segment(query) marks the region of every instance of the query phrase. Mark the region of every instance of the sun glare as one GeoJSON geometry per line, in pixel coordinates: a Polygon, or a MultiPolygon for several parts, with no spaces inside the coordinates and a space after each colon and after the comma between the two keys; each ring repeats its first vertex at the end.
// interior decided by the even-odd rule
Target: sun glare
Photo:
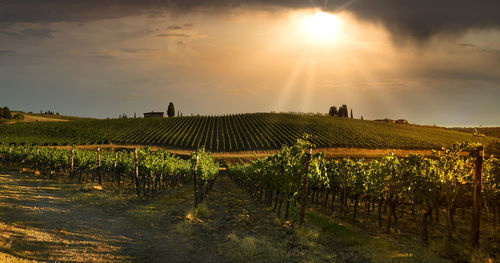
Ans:
{"type": "Polygon", "coordinates": [[[302,30],[308,39],[314,42],[319,43],[329,43],[335,41],[339,39],[342,27],[342,20],[338,16],[324,12],[318,11],[312,15],[304,17],[301,22],[302,30]]]}

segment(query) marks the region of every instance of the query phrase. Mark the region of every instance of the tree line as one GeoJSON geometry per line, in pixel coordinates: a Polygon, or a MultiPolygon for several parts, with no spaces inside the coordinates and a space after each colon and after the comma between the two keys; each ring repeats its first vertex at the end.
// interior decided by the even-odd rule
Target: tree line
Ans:
{"type": "MultiPolygon", "coordinates": [[[[349,112],[346,104],[341,104],[343,105],[339,107],[333,106],[330,107],[328,115],[334,117],[342,117],[349,118],[349,112]]],[[[350,113],[350,118],[354,118],[353,115],[353,111],[351,108],[350,113]]],[[[361,118],[362,120],[362,117],[361,118]]]]}

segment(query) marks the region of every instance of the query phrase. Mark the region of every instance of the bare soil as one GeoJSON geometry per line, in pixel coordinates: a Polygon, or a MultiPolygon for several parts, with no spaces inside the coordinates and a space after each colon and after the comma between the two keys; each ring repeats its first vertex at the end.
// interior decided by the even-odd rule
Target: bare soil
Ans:
{"type": "Polygon", "coordinates": [[[226,176],[219,177],[212,192],[198,209],[192,209],[192,192],[190,186],[181,186],[151,200],[139,200],[130,194],[101,189],[92,185],[81,185],[65,180],[49,179],[45,176],[26,175],[4,170],[0,172],[0,261],[19,262],[45,261],[58,262],[333,262],[366,262],[366,260],[340,244],[313,242],[315,236],[297,232],[277,219],[269,210],[252,200],[226,176]]]}
{"type": "MultiPolygon", "coordinates": [[[[314,152],[324,152],[327,158],[342,158],[346,157],[355,158],[375,158],[382,157],[390,153],[393,153],[400,156],[406,156],[410,154],[421,154],[425,156],[432,156],[432,150],[393,149],[374,149],[352,148],[319,148],[314,150],[314,152]]],[[[231,162],[246,161],[253,160],[273,154],[278,152],[278,150],[264,150],[260,151],[250,151],[228,152],[213,152],[212,155],[215,159],[231,162]]],[[[81,145],[75,146],[80,149],[94,150],[98,147],[105,149],[115,150],[116,149],[130,149],[142,147],[146,145],[132,145],[110,144],[96,144],[94,145],[81,145]]],[[[179,149],[170,147],[158,146],[149,146],[153,150],[161,149],[166,150],[174,154],[186,156],[190,156],[193,150],[187,149],[179,149]]],[[[51,148],[66,149],[71,149],[73,146],[50,146],[51,148]]]]}

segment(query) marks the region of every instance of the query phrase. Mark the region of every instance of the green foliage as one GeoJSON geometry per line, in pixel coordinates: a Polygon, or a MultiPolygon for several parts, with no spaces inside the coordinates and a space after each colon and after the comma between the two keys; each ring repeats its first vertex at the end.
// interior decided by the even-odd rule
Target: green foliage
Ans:
{"type": "Polygon", "coordinates": [[[390,148],[411,149],[426,149],[452,145],[456,141],[472,141],[482,140],[486,144],[499,140],[488,137],[476,137],[464,133],[431,127],[424,127],[342,118],[332,118],[324,116],[312,116],[288,114],[257,113],[220,116],[195,116],[171,118],[151,118],[95,120],[77,120],[66,122],[17,123],[0,127],[0,143],[7,144],[66,145],[77,144],[113,143],[169,146],[193,150],[203,147],[209,151],[241,151],[279,149],[284,145],[292,146],[305,132],[316,136],[310,140],[318,147],[390,148]]]}
{"type": "MultiPolygon", "coordinates": [[[[21,164],[25,167],[36,167],[54,170],[70,171],[70,161],[72,154],[71,150],[54,149],[45,147],[31,146],[0,146],[0,160],[21,164]]],[[[192,166],[191,162],[179,158],[165,151],[160,150],[156,151],[152,151],[148,148],[139,148],[138,153],[139,173],[148,175],[153,174],[163,174],[172,176],[181,175],[189,175],[192,171],[192,166]]],[[[134,153],[129,151],[121,151],[116,153],[104,151],[101,152],[101,169],[109,171],[113,170],[116,156],[116,173],[132,174],[135,168],[134,159],[134,153]]],[[[98,168],[97,151],[92,151],[74,149],[74,165],[76,169],[90,171],[94,171],[98,168]]]]}
{"type": "MultiPolygon", "coordinates": [[[[396,207],[411,207],[414,214],[417,207],[423,213],[430,208],[444,208],[451,214],[458,208],[470,208],[472,201],[472,186],[474,162],[475,158],[470,155],[464,155],[464,151],[475,149],[479,145],[466,143],[454,144],[450,147],[436,151],[434,158],[426,158],[421,155],[410,155],[406,157],[400,157],[390,154],[382,158],[370,161],[348,159],[327,161],[321,153],[312,154],[309,167],[305,167],[305,151],[310,143],[306,140],[298,140],[296,144],[290,147],[284,146],[279,153],[257,160],[249,164],[234,165],[228,167],[229,174],[241,185],[250,186],[249,189],[257,189],[262,186],[269,187],[272,192],[277,192],[281,195],[289,198],[289,202],[296,203],[298,194],[301,190],[303,176],[307,175],[309,179],[309,189],[322,192],[329,191],[339,194],[346,204],[341,204],[341,208],[347,205],[347,197],[354,201],[363,200],[373,202],[386,202],[395,213],[396,207]]],[[[485,160],[482,191],[485,197],[486,205],[494,209],[500,209],[500,161],[493,157],[485,160]]],[[[451,232],[453,221],[447,224],[451,232]]]]}
{"type": "Polygon", "coordinates": [[[15,114],[14,117],[15,120],[24,120],[24,115],[19,113],[17,114],[15,114]]]}
{"type": "Polygon", "coordinates": [[[218,174],[219,169],[219,165],[214,159],[209,152],[205,152],[205,149],[201,148],[194,152],[193,151],[192,158],[194,162],[198,157],[198,163],[197,167],[198,171],[198,177],[203,180],[207,182],[208,182],[215,179],[215,178],[218,174]]]}
{"type": "Polygon", "coordinates": [[[9,120],[13,118],[10,110],[10,109],[6,106],[2,108],[0,112],[0,118],[1,118],[9,120]]]}

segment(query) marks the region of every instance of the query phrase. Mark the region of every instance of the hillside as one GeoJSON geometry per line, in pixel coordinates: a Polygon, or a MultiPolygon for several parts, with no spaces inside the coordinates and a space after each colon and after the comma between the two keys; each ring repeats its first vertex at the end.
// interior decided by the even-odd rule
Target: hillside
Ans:
{"type": "Polygon", "coordinates": [[[59,115],[50,115],[44,114],[32,113],[18,112],[16,111],[12,113],[19,113],[23,114],[24,118],[23,122],[36,122],[40,121],[47,122],[68,121],[88,120],[92,120],[92,118],[77,117],[73,116],[59,115]]]}
{"type": "Polygon", "coordinates": [[[460,128],[456,127],[458,128],[450,128],[453,130],[469,133],[474,133],[476,129],[480,134],[482,134],[488,136],[500,138],[500,127],[489,127],[469,128],[460,128]]]}
{"type": "MultiPolygon", "coordinates": [[[[203,146],[209,150],[222,152],[278,149],[284,144],[292,144],[305,133],[314,135],[313,142],[319,147],[387,148],[412,149],[422,149],[437,148],[457,142],[472,141],[478,139],[469,134],[436,127],[426,127],[320,116],[312,116],[288,114],[257,113],[220,116],[195,116],[170,118],[87,120],[77,120],[69,122],[47,122],[21,123],[0,127],[0,143],[55,145],[109,143],[155,145],[186,149],[192,149],[203,146]]],[[[496,139],[487,137],[482,139],[486,143],[496,139]]]]}

